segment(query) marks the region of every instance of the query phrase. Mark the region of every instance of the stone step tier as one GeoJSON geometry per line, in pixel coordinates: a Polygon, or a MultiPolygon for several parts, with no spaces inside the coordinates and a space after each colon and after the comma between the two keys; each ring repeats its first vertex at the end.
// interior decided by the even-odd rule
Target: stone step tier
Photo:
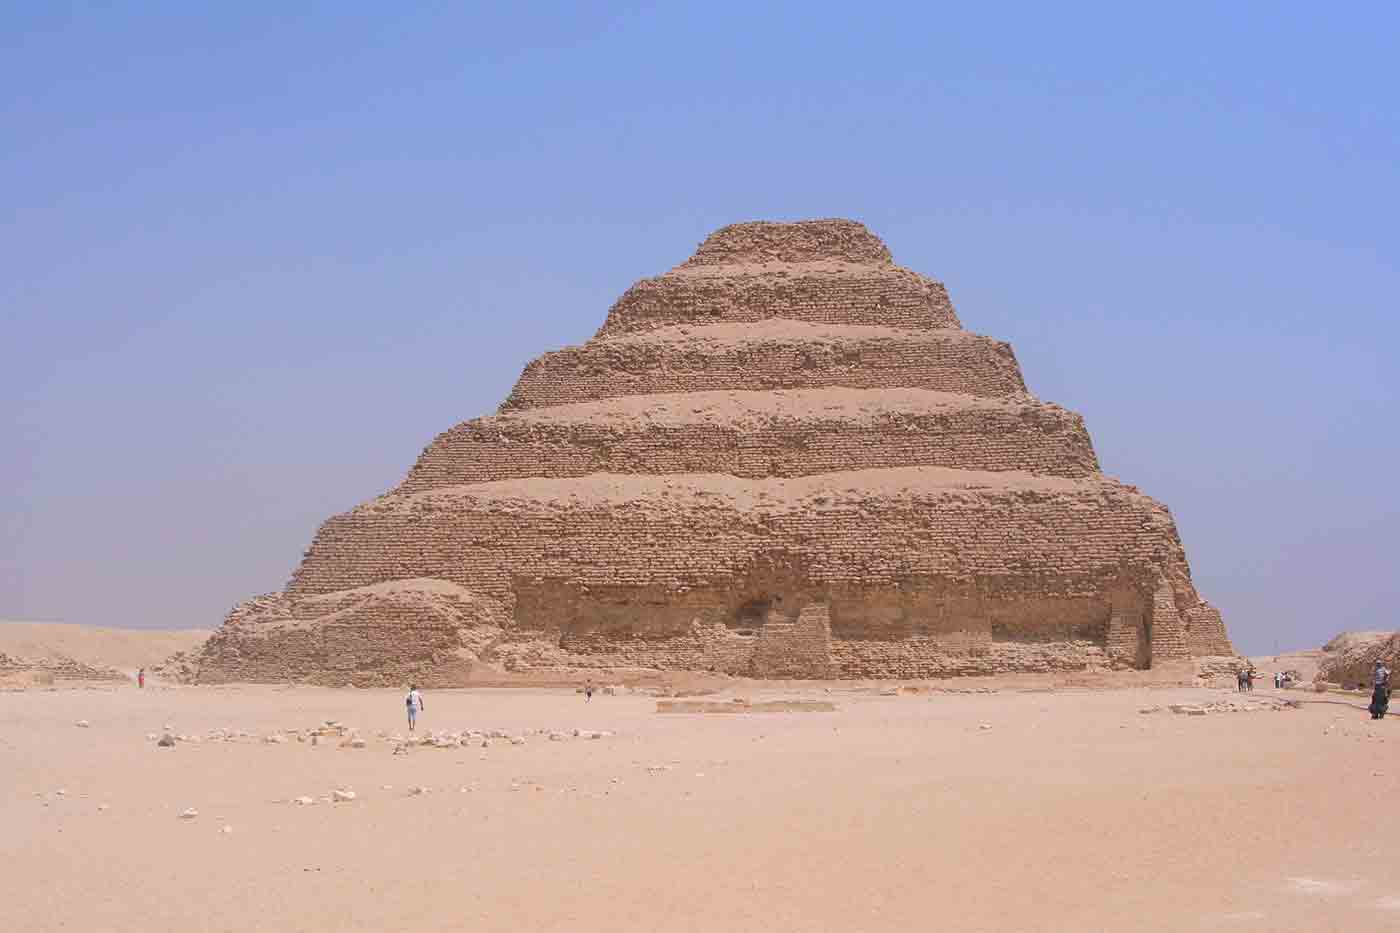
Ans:
{"type": "MultiPolygon", "coordinates": [[[[1066,479],[1023,474],[910,467],[748,481],[727,475],[650,476],[597,474],[577,478],[512,480],[385,496],[323,523],[287,591],[301,597],[410,577],[430,577],[466,586],[514,607],[521,594],[559,588],[558,600],[541,600],[539,612],[580,599],[585,590],[619,585],[650,594],[618,612],[647,614],[651,625],[671,612],[690,613],[684,594],[705,593],[704,601],[726,605],[753,579],[766,574],[774,580],[769,587],[895,595],[904,600],[932,591],[1016,599],[1096,597],[1125,580],[1146,586],[1149,600],[1163,567],[1183,565],[1184,558],[1172,519],[1164,507],[1132,488],[1101,477],[1066,479]]],[[[1181,596],[1192,606],[1197,600],[1186,580],[1181,596]]]]}
{"type": "Polygon", "coordinates": [[[612,336],[683,324],[750,323],[773,319],[786,319],[819,324],[881,326],[906,329],[960,328],[960,322],[944,284],[897,266],[874,267],[839,263],[811,263],[799,265],[778,264],[762,267],[716,265],[679,269],[658,277],[641,280],[626,291],[611,308],[598,336],[612,336]]]}
{"type": "Polygon", "coordinates": [[[757,391],[835,387],[858,389],[913,388],[978,396],[1009,397],[1025,394],[1026,386],[1010,344],[960,330],[909,331],[889,328],[819,325],[788,321],[663,328],[638,335],[600,339],[543,355],[529,364],[500,410],[507,411],[627,396],[729,390],[757,391]]]}
{"type": "Polygon", "coordinates": [[[712,392],[635,396],[552,407],[519,410],[468,421],[438,436],[419,458],[398,492],[410,493],[438,487],[532,477],[577,477],[593,473],[646,474],[727,473],[743,477],[792,476],[876,467],[934,466],[993,471],[1011,470],[1070,477],[1090,476],[1100,468],[1082,418],[1060,407],[1026,397],[991,398],[909,389],[805,389],[776,392],[712,392]]]}

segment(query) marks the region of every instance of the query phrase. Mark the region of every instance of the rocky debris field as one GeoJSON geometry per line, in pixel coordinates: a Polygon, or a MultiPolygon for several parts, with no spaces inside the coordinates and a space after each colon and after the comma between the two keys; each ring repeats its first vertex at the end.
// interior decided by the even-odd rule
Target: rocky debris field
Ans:
{"type": "Polygon", "coordinates": [[[1204,703],[1176,703],[1165,706],[1149,706],[1138,709],[1140,714],[1153,714],[1165,710],[1177,715],[1204,716],[1208,714],[1295,710],[1301,708],[1301,701],[1297,700],[1270,696],[1247,700],[1233,699],[1220,700],[1204,703]]]}
{"type": "MultiPolygon", "coordinates": [[[[315,748],[365,749],[374,746],[388,746],[396,755],[415,748],[446,749],[464,747],[490,748],[494,745],[524,745],[531,740],[566,741],[573,739],[594,740],[613,737],[614,733],[608,730],[535,728],[520,730],[493,729],[427,730],[422,734],[391,733],[382,729],[368,733],[334,720],[328,720],[314,727],[277,729],[260,734],[231,727],[214,728],[201,733],[178,733],[167,723],[159,733],[147,732],[145,738],[161,747],[175,747],[180,744],[222,743],[279,745],[291,743],[303,744],[315,748]]],[[[81,719],[76,725],[86,728],[91,725],[81,719]]]]}

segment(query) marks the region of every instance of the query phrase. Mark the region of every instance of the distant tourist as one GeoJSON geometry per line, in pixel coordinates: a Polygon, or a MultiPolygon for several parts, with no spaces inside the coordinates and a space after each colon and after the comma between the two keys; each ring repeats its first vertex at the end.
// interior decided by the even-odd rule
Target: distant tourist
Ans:
{"type": "Polygon", "coordinates": [[[425,709],[422,696],[416,684],[411,686],[406,698],[406,705],[408,721],[408,728],[411,733],[415,731],[417,713],[425,709]]]}
{"type": "Polygon", "coordinates": [[[1391,670],[1378,660],[1375,664],[1372,681],[1373,689],[1373,695],[1369,710],[1373,719],[1383,719],[1387,714],[1391,688],[1391,670]]]}
{"type": "Polygon", "coordinates": [[[1245,670],[1245,683],[1247,691],[1253,691],[1254,670],[1250,668],[1245,670]]]}
{"type": "Polygon", "coordinates": [[[144,688],[145,680],[145,671],[143,667],[138,670],[138,688],[144,688]]]}
{"type": "Polygon", "coordinates": [[[1244,692],[1246,689],[1246,677],[1247,675],[1245,669],[1241,669],[1237,671],[1237,692],[1244,692]]]}
{"type": "Polygon", "coordinates": [[[1275,689],[1282,689],[1282,685],[1283,677],[1282,672],[1275,672],[1274,677],[1275,689]]]}
{"type": "Polygon", "coordinates": [[[586,702],[590,702],[594,691],[594,687],[590,677],[586,682],[584,691],[586,702]]]}

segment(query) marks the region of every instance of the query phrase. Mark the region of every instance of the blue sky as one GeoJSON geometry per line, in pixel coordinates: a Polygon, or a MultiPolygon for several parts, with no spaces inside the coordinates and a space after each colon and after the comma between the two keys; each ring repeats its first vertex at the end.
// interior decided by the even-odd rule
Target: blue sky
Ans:
{"type": "Polygon", "coordinates": [[[675,4],[303,4],[73,6],[17,2],[0,7],[0,616],[133,626],[214,626],[236,600],[282,587],[319,521],[393,485],[437,431],[495,408],[530,357],[589,337],[628,284],[681,262],[708,231],[735,220],[848,216],[867,222],[903,264],[946,281],[967,328],[1012,341],[1035,394],[1083,412],[1106,470],[1168,503],[1178,520],[1200,589],[1221,606],[1238,647],[1251,653],[1318,643],[1344,628],[1397,628],[1399,509],[1395,490],[1400,211],[1400,9],[1384,4],[971,5],[675,4]]]}

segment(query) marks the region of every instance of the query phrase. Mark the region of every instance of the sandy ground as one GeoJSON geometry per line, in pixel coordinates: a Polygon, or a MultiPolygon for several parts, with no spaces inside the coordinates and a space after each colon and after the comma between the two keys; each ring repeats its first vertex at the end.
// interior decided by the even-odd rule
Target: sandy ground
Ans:
{"type": "Polygon", "coordinates": [[[429,693],[419,730],[595,729],[614,736],[437,749],[418,747],[399,755],[375,731],[402,732],[402,696],[396,691],[270,687],[61,689],[0,693],[0,897],[6,929],[25,930],[1016,930],[1400,930],[1400,760],[1400,721],[1370,722],[1359,701],[1282,693],[1308,702],[1301,709],[1187,716],[1140,707],[1235,699],[1235,692],[1175,687],[1048,691],[1005,683],[997,693],[884,696],[840,686],[752,689],[752,700],[829,700],[835,712],[657,714],[655,698],[637,695],[581,697],[569,690],[491,689],[429,693]],[[163,750],[145,737],[169,723],[178,731],[306,729],[330,718],[361,728],[369,747],[206,741],[163,750]],[[338,787],[356,791],[354,802],[296,805],[296,796],[322,797],[338,787]]]}

